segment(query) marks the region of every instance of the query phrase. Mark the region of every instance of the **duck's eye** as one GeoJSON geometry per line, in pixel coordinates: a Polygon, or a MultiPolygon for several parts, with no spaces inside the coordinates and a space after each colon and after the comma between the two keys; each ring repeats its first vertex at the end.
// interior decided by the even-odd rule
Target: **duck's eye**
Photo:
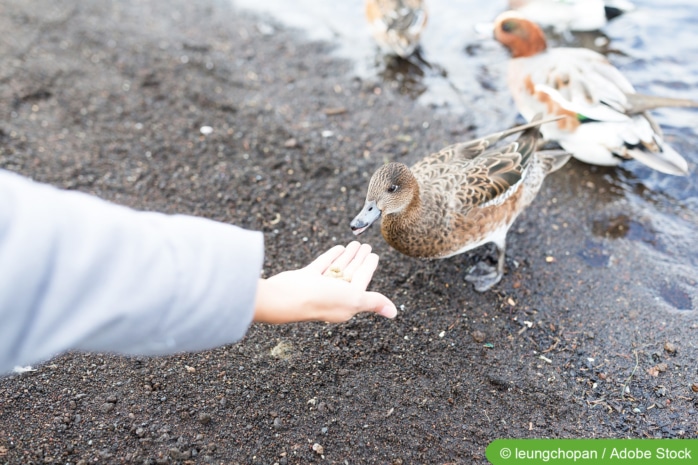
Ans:
{"type": "Polygon", "coordinates": [[[392,184],[387,190],[388,193],[393,193],[397,191],[399,187],[398,185],[392,184]]]}
{"type": "Polygon", "coordinates": [[[516,23],[513,21],[506,21],[502,23],[501,27],[503,31],[509,33],[513,32],[516,28],[516,23]]]}

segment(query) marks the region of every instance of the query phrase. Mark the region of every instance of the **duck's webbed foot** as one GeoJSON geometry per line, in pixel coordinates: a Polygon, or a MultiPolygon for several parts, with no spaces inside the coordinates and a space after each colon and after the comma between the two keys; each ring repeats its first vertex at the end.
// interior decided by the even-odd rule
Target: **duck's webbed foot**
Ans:
{"type": "Polygon", "coordinates": [[[478,262],[468,273],[465,278],[468,282],[473,283],[475,290],[479,292],[484,292],[490,289],[500,281],[504,273],[505,259],[505,243],[503,238],[499,241],[495,241],[495,245],[497,249],[497,263],[496,267],[488,264],[483,261],[478,262]]]}
{"type": "Polygon", "coordinates": [[[483,261],[480,261],[469,271],[465,278],[465,280],[473,284],[476,291],[480,292],[484,292],[490,289],[500,281],[503,275],[497,268],[488,264],[483,261]]]}

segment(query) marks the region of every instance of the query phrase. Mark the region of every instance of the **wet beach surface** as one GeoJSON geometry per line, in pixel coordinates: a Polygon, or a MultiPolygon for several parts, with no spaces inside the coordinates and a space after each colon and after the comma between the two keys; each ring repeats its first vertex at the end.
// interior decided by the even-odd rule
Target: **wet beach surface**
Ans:
{"type": "MultiPolygon", "coordinates": [[[[0,463],[485,463],[486,444],[501,437],[698,437],[698,327],[695,252],[698,144],[696,111],[664,110],[655,113],[669,140],[688,159],[692,175],[684,179],[655,174],[634,163],[614,170],[573,162],[548,178],[535,203],[519,218],[510,232],[506,276],[492,291],[479,295],[463,279],[468,268],[493,251],[488,247],[436,263],[406,258],[387,246],[374,226],[362,236],[382,258],[372,288],[390,296],[402,310],[394,322],[364,314],[345,324],[254,325],[242,342],[201,353],[158,358],[69,353],[35,367],[36,371],[0,379],[0,463]]],[[[265,231],[265,276],[303,265],[332,245],[354,239],[347,223],[360,210],[370,174],[387,159],[410,163],[444,145],[512,125],[517,119],[502,82],[506,56],[495,43],[477,41],[471,24],[492,19],[488,11],[472,13],[461,30],[448,35],[461,63],[425,48],[425,55],[447,71],[447,81],[429,72],[421,83],[427,90],[411,94],[397,81],[386,80],[365,54],[348,56],[340,33],[318,36],[289,27],[262,11],[253,14],[221,0],[88,2],[31,0],[2,2],[0,53],[0,167],[61,187],[78,190],[139,209],[198,215],[265,231]],[[461,90],[463,105],[443,104],[447,89],[461,90]]],[[[607,27],[616,62],[641,90],[698,99],[698,63],[693,30],[655,26],[650,4],[607,27]],[[666,70],[660,77],[647,71],[659,66],[666,70]],[[659,60],[660,48],[673,54],[659,60]]],[[[690,3],[678,1],[662,20],[690,19],[690,3]]]]}

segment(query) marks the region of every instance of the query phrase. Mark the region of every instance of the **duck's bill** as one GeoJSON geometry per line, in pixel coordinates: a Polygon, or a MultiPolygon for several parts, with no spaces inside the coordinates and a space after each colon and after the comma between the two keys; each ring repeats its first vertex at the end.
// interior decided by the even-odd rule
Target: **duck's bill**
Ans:
{"type": "Polygon", "coordinates": [[[361,234],[368,229],[370,225],[368,225],[360,227],[356,227],[353,225],[351,225],[353,234],[357,236],[361,234]]]}
{"type": "Polygon", "coordinates": [[[360,213],[351,221],[350,226],[354,235],[360,235],[374,223],[380,217],[381,213],[375,202],[366,202],[360,213]]]}

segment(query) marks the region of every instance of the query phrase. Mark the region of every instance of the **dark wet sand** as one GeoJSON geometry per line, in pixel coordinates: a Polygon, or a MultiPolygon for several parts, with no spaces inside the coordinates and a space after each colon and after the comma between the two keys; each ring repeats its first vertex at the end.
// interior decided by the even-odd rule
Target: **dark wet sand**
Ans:
{"type": "MultiPolygon", "coordinates": [[[[690,298],[679,283],[663,280],[661,270],[643,267],[645,256],[662,247],[640,220],[624,219],[623,200],[608,181],[615,173],[572,162],[549,178],[534,205],[522,215],[510,233],[506,276],[492,292],[478,295],[463,279],[467,268],[492,251],[488,249],[439,262],[418,262],[389,249],[375,227],[362,236],[382,258],[373,286],[404,308],[394,322],[364,314],[345,324],[255,325],[242,342],[207,352],[152,359],[95,354],[66,354],[37,367],[37,371],[0,379],[0,463],[260,463],[487,463],[483,451],[492,439],[506,437],[698,437],[698,320],[690,298]]],[[[13,0],[0,5],[0,102],[0,166],[60,187],[81,190],[134,208],[198,215],[265,231],[267,275],[305,264],[328,247],[354,239],[347,225],[361,206],[369,175],[386,160],[410,162],[449,143],[474,136],[457,117],[436,115],[380,82],[352,78],[350,65],[331,57],[327,44],[307,43],[293,32],[260,33],[253,18],[234,11],[222,1],[81,2],[13,0]],[[206,137],[199,130],[206,124],[215,130],[206,137]]]]}

